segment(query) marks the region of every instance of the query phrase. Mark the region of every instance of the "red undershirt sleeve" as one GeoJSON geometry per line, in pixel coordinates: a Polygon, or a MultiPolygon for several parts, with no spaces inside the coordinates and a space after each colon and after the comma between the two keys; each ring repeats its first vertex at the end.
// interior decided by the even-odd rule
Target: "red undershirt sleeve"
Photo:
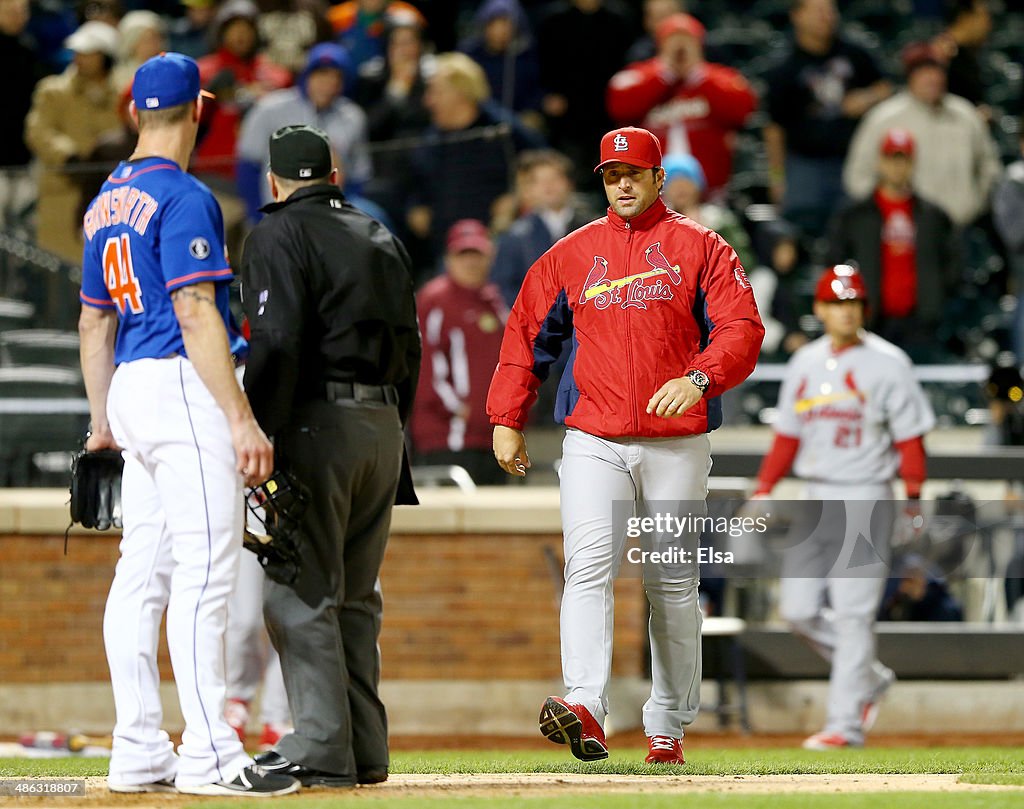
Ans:
{"type": "Polygon", "coordinates": [[[926,457],[922,435],[894,443],[895,448],[900,455],[899,475],[903,479],[908,497],[913,498],[919,498],[922,485],[926,477],[926,457]]]}
{"type": "Polygon", "coordinates": [[[758,485],[754,495],[768,495],[779,480],[787,474],[790,469],[798,451],[800,443],[799,438],[777,433],[776,432],[772,446],[762,462],[758,475],[758,485]]]}

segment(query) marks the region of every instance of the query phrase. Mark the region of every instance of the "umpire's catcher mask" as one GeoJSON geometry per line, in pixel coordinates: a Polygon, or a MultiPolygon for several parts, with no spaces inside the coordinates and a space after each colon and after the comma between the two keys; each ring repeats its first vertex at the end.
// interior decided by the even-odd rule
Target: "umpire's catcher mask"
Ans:
{"type": "Polygon", "coordinates": [[[246,490],[246,517],[243,543],[246,548],[257,555],[267,575],[274,580],[286,584],[292,583],[298,574],[299,564],[298,530],[311,498],[309,491],[301,482],[288,472],[277,470],[267,481],[246,490]]]}

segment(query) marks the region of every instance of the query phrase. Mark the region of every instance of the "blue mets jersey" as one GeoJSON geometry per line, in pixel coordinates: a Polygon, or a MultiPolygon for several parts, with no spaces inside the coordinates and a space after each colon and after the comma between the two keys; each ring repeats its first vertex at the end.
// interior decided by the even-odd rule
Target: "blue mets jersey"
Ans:
{"type": "Polygon", "coordinates": [[[222,213],[210,190],[167,158],[152,157],[121,163],[110,175],[84,216],[83,276],[80,297],[84,305],[117,310],[120,321],[116,339],[115,363],[186,353],[170,295],[175,289],[202,282],[215,282],[217,308],[222,315],[235,356],[243,355],[247,347],[234,325],[228,305],[230,280],[234,277],[227,260],[222,213]]]}

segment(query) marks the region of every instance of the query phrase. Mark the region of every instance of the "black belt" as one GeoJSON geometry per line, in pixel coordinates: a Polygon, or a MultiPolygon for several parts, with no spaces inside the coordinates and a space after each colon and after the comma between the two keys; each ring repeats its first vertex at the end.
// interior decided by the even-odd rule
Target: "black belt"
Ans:
{"type": "Polygon", "coordinates": [[[397,389],[392,385],[368,385],[359,383],[327,381],[326,386],[326,397],[328,401],[335,402],[345,400],[353,400],[357,402],[368,401],[397,405],[399,399],[397,389]]]}

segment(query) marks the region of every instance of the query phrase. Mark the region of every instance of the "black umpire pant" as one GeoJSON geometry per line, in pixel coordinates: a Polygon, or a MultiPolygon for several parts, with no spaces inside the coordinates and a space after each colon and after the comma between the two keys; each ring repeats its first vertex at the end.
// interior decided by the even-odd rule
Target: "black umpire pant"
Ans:
{"type": "Polygon", "coordinates": [[[312,497],[300,534],[301,568],[294,585],[282,585],[267,578],[264,593],[264,611],[270,637],[280,656],[295,732],[283,738],[275,748],[283,757],[311,768],[354,778],[358,771],[388,767],[387,722],[385,708],[378,695],[380,668],[378,641],[381,626],[382,604],[378,576],[385,550],[403,450],[403,434],[396,406],[384,403],[344,400],[310,402],[296,413],[292,425],[275,438],[279,462],[309,487],[312,497]]]}

